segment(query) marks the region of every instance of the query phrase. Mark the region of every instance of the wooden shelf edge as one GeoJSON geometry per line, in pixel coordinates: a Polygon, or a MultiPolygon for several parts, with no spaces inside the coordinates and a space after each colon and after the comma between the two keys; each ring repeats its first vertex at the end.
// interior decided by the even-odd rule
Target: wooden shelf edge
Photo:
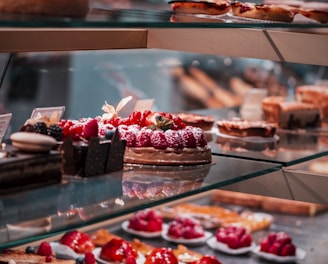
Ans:
{"type": "Polygon", "coordinates": [[[49,51],[63,51],[86,50],[120,49],[126,49],[147,48],[147,30],[143,29],[105,29],[83,28],[76,29],[48,28],[0,28],[0,52],[26,52],[49,51]]]}

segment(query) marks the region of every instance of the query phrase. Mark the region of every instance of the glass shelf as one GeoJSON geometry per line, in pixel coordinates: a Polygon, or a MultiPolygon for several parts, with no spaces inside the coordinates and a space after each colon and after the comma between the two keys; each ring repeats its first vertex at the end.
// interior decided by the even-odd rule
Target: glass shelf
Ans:
{"type": "Polygon", "coordinates": [[[0,248],[12,247],[53,235],[57,232],[64,231],[70,228],[78,228],[127,214],[137,210],[158,205],[227,185],[276,171],[281,170],[281,166],[277,164],[243,160],[227,157],[213,156],[212,165],[177,167],[158,167],[145,166],[137,167],[127,166],[123,171],[104,176],[93,177],[86,179],[66,177],[60,185],[54,185],[28,191],[1,196],[0,208],[0,248]]]}
{"type": "Polygon", "coordinates": [[[0,27],[39,27],[43,28],[50,27],[86,28],[84,27],[111,28],[124,27],[129,28],[133,27],[162,28],[174,27],[223,28],[289,28],[301,29],[316,28],[327,28],[328,24],[322,24],[303,18],[296,16],[295,21],[291,23],[287,23],[252,19],[239,18],[229,14],[214,16],[198,15],[176,14],[172,11],[169,4],[165,5],[148,5],[144,3],[148,1],[139,1],[128,9],[119,9],[111,8],[107,6],[103,7],[98,6],[91,8],[87,16],[83,18],[50,17],[31,15],[23,15],[0,13],[0,27]]]}

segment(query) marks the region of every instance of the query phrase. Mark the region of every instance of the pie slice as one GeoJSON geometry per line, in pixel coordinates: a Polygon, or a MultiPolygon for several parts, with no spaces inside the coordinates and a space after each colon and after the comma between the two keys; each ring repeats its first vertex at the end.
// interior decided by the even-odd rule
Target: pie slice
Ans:
{"type": "Polygon", "coordinates": [[[245,18],[273,21],[286,22],[293,22],[294,17],[297,13],[297,9],[286,5],[269,5],[257,4],[246,2],[235,2],[231,4],[232,15],[245,18]]]}
{"type": "Polygon", "coordinates": [[[169,4],[171,4],[172,10],[177,13],[197,14],[216,15],[221,15],[226,13],[230,11],[231,7],[229,1],[225,1],[224,0],[220,1],[170,1],[169,4]]]}

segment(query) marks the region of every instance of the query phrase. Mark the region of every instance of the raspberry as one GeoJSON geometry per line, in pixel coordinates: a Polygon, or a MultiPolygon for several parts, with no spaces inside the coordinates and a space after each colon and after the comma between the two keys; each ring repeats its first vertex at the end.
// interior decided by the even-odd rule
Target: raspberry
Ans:
{"type": "Polygon", "coordinates": [[[136,136],[134,132],[134,131],[126,129],[122,128],[124,127],[119,126],[119,133],[120,139],[125,140],[126,140],[126,145],[129,147],[135,147],[136,140],[136,136]]]}
{"type": "Polygon", "coordinates": [[[207,144],[207,140],[206,142],[205,136],[202,129],[197,127],[193,127],[192,130],[194,136],[196,141],[196,145],[199,147],[205,147],[207,144]]]}
{"type": "Polygon", "coordinates": [[[150,138],[151,142],[153,147],[157,149],[166,149],[168,146],[164,132],[159,130],[155,130],[152,134],[150,138]]]}
{"type": "Polygon", "coordinates": [[[39,255],[44,256],[48,256],[52,255],[52,250],[50,244],[47,242],[42,242],[39,247],[37,253],[39,255]]]}
{"type": "Polygon", "coordinates": [[[137,132],[136,137],[136,147],[148,147],[152,146],[150,138],[152,133],[152,130],[144,128],[137,132]]]}
{"type": "Polygon", "coordinates": [[[175,130],[170,129],[166,131],[165,130],[165,135],[168,146],[174,149],[182,149],[183,147],[182,139],[181,138],[179,132],[175,130]]]}
{"type": "Polygon", "coordinates": [[[179,130],[179,131],[182,141],[184,147],[191,148],[195,148],[196,146],[196,140],[191,129],[186,129],[188,128],[181,130],[179,130]]]}
{"type": "Polygon", "coordinates": [[[96,262],[96,260],[94,254],[92,252],[89,252],[85,253],[85,259],[84,257],[85,264],[95,264],[96,262]]]}

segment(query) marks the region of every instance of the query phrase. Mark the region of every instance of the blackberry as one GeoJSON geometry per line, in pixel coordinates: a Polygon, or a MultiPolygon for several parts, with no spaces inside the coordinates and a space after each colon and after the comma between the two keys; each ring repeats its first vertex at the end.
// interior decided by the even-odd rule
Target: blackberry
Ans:
{"type": "Polygon", "coordinates": [[[29,246],[25,249],[25,253],[29,254],[33,254],[36,253],[36,249],[33,247],[29,246]]]}
{"type": "Polygon", "coordinates": [[[37,134],[38,133],[46,135],[48,134],[48,130],[47,125],[43,122],[36,122],[38,123],[34,124],[34,130],[37,134]]]}
{"type": "Polygon", "coordinates": [[[62,127],[61,127],[57,125],[53,124],[54,125],[50,125],[50,127],[48,129],[48,135],[54,138],[58,141],[62,141],[63,135],[62,127]]]}

